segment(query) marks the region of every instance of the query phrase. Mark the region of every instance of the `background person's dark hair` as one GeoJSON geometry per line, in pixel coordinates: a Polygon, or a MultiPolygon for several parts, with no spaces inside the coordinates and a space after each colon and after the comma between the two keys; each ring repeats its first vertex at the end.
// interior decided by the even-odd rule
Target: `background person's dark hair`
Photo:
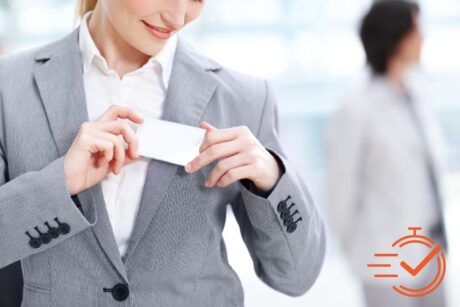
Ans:
{"type": "Polygon", "coordinates": [[[399,0],[381,0],[374,3],[367,14],[363,18],[360,28],[360,36],[366,55],[367,61],[371,68],[374,74],[385,74],[387,71],[388,61],[394,53],[399,43],[414,27],[414,16],[419,13],[420,9],[417,3],[411,1],[399,0]]]}

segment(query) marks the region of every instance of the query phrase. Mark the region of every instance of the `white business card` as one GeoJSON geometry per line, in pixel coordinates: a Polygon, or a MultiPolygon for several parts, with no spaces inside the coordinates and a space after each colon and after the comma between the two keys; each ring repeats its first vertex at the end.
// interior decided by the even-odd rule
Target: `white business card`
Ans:
{"type": "Polygon", "coordinates": [[[139,142],[137,153],[142,156],[184,166],[199,154],[199,148],[203,141],[206,130],[204,129],[179,123],[157,119],[152,119],[144,118],[144,123],[138,126],[136,132],[139,142]]]}

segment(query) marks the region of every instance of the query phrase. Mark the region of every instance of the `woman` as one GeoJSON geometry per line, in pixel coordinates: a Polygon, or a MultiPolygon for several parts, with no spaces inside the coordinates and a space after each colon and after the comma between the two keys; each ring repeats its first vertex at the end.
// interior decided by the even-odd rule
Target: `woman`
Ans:
{"type": "MultiPolygon", "coordinates": [[[[421,232],[445,246],[445,235],[438,181],[441,158],[439,153],[440,133],[433,115],[429,110],[423,94],[408,78],[414,66],[419,63],[422,41],[419,23],[419,8],[417,4],[402,0],[376,1],[362,21],[360,34],[372,76],[364,88],[349,96],[334,117],[328,132],[328,160],[330,213],[333,225],[355,272],[363,283],[367,306],[444,306],[442,287],[428,297],[415,299],[402,296],[391,288],[395,281],[375,278],[373,274],[398,273],[397,282],[417,289],[427,284],[426,279],[431,278],[432,266],[428,266],[415,278],[395,262],[390,269],[375,270],[367,267],[368,263],[379,263],[372,254],[390,250],[393,242],[398,238],[408,234],[408,227],[419,226],[423,228],[421,232]]],[[[405,253],[405,261],[415,267],[427,254],[426,249],[415,249],[405,253]]]]}
{"type": "Polygon", "coordinates": [[[0,268],[21,259],[24,278],[23,306],[128,306],[243,306],[243,293],[240,281],[228,263],[222,235],[227,204],[231,204],[240,226],[242,236],[252,257],[257,275],[267,284],[277,290],[293,296],[304,294],[317,277],[324,257],[325,237],[323,226],[304,183],[286,157],[278,141],[278,114],[273,92],[264,81],[236,73],[201,55],[176,36],[178,31],[200,15],[205,1],[180,0],[170,1],[124,0],[118,1],[101,0],[80,2],[82,24],[65,38],[46,46],[2,59],[0,63],[1,124],[1,179],[0,268]],[[138,141],[132,129],[145,118],[160,118],[206,129],[206,135],[197,156],[186,168],[137,156],[138,141]]]}

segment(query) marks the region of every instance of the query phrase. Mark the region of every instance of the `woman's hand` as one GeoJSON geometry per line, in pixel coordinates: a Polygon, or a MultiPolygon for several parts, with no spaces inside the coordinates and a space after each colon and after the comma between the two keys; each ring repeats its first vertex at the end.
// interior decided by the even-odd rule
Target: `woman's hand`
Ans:
{"type": "Polygon", "coordinates": [[[246,126],[242,126],[225,129],[218,129],[203,121],[199,127],[207,130],[205,136],[204,140],[199,149],[200,154],[191,161],[186,167],[186,171],[190,173],[195,172],[216,160],[219,159],[215,167],[213,168],[205,182],[206,187],[211,187],[216,184],[222,188],[240,179],[248,179],[252,181],[258,190],[264,191],[268,191],[272,189],[281,175],[281,171],[277,162],[273,156],[258,140],[246,126]]]}
{"type": "Polygon", "coordinates": [[[116,120],[119,118],[125,118],[137,124],[143,123],[143,118],[136,114],[131,108],[113,105],[95,122],[86,122],[82,124],[80,130],[64,158],[64,170],[66,178],[66,182],[71,195],[76,194],[95,185],[107,176],[109,172],[119,174],[123,166],[139,158],[136,153],[138,146],[138,141],[134,132],[127,122],[116,120]],[[124,146],[123,139],[128,145],[126,150],[124,146]]]}

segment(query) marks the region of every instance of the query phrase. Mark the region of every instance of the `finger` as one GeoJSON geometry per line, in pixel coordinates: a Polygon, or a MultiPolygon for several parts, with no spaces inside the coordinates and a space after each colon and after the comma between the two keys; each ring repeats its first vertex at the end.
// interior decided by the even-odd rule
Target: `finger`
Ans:
{"type": "Polygon", "coordinates": [[[113,146],[112,151],[113,149],[113,158],[111,162],[114,174],[118,174],[121,170],[121,168],[124,163],[126,154],[125,153],[122,137],[121,135],[116,135],[103,131],[95,131],[93,132],[92,132],[95,136],[106,140],[112,142],[113,146]]]}
{"type": "Polygon", "coordinates": [[[94,136],[104,139],[113,143],[114,158],[113,165],[114,174],[119,174],[123,165],[124,165],[126,155],[122,137],[121,135],[115,135],[108,132],[103,131],[99,130],[97,130],[92,132],[94,136]]]}
{"type": "Polygon", "coordinates": [[[83,151],[84,154],[89,154],[89,156],[94,158],[94,163],[93,167],[98,168],[102,166],[107,162],[109,165],[113,158],[113,143],[105,139],[97,137],[91,132],[93,128],[92,122],[87,122],[82,125],[77,141],[79,145],[78,148],[83,151]]]}
{"type": "Polygon", "coordinates": [[[118,121],[110,121],[112,122],[99,123],[99,129],[109,132],[116,135],[120,134],[123,136],[123,140],[127,143],[129,151],[128,150],[129,154],[133,159],[138,157],[137,151],[138,145],[138,139],[135,133],[131,127],[126,122],[118,121]]]}
{"type": "Polygon", "coordinates": [[[218,130],[217,128],[213,126],[209,123],[205,121],[204,121],[200,123],[199,127],[207,130],[207,132],[214,131],[214,130],[218,130]]]}
{"type": "Polygon", "coordinates": [[[108,167],[110,167],[111,160],[110,162],[106,156],[105,156],[103,152],[98,152],[96,158],[94,167],[97,168],[103,167],[106,164],[108,164],[108,167]]]}
{"type": "Polygon", "coordinates": [[[109,161],[113,159],[113,143],[103,139],[101,139],[93,135],[87,125],[81,129],[79,134],[78,143],[80,144],[79,148],[91,155],[102,153],[106,158],[109,161]]]}
{"type": "Polygon", "coordinates": [[[143,122],[143,118],[138,114],[135,112],[133,108],[124,106],[117,105],[113,105],[96,121],[99,122],[104,122],[116,120],[116,119],[121,118],[128,119],[137,124],[141,124],[143,122]]]}
{"type": "Polygon", "coordinates": [[[131,158],[129,155],[129,154],[128,150],[125,150],[125,161],[123,166],[130,164],[133,162],[134,162],[140,159],[140,156],[139,156],[136,158],[131,158]]]}
{"type": "Polygon", "coordinates": [[[210,173],[208,177],[205,182],[206,187],[211,187],[215,185],[221,178],[223,176],[230,170],[250,163],[251,161],[250,156],[244,153],[240,153],[221,160],[217,163],[210,173]]]}
{"type": "Polygon", "coordinates": [[[204,167],[213,162],[214,160],[224,158],[236,154],[240,152],[242,148],[242,142],[238,139],[228,142],[221,143],[213,145],[195,157],[192,161],[187,164],[186,169],[189,173],[192,173],[199,170],[204,167]]]}
{"type": "Polygon", "coordinates": [[[208,149],[209,147],[219,143],[231,141],[235,139],[242,134],[236,126],[232,128],[223,129],[207,130],[204,139],[201,145],[200,146],[199,151],[200,153],[208,149]]]}
{"type": "MultiPolygon", "coordinates": [[[[203,129],[206,129],[205,137],[202,144],[201,145],[199,149],[200,154],[205,148],[205,143],[207,134],[213,131],[217,130],[218,129],[214,127],[210,124],[204,121],[200,123],[199,127],[203,129]]],[[[208,146],[207,144],[206,146],[208,146]]]]}
{"type": "Polygon", "coordinates": [[[247,164],[247,165],[242,166],[229,170],[225,175],[221,177],[217,184],[220,187],[225,187],[232,183],[242,179],[249,178],[253,170],[251,164],[247,164]]]}

